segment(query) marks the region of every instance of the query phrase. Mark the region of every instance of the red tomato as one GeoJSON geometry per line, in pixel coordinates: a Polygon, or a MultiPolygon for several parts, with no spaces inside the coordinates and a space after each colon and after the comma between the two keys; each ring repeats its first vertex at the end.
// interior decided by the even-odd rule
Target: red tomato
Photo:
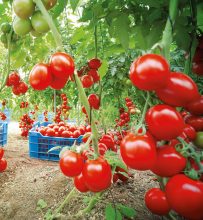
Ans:
{"type": "Polygon", "coordinates": [[[91,132],[91,126],[89,125],[87,126],[86,126],[85,130],[86,128],[86,132],[91,132]]]}
{"type": "Polygon", "coordinates": [[[50,128],[49,127],[46,131],[46,136],[55,136],[55,132],[54,129],[50,128]]]}
{"type": "Polygon", "coordinates": [[[74,184],[78,191],[82,192],[82,193],[86,192],[90,191],[89,190],[85,184],[85,181],[83,176],[82,173],[81,174],[75,177],[74,180],[74,184]]]}
{"type": "Polygon", "coordinates": [[[44,137],[46,133],[46,129],[44,128],[40,128],[39,132],[40,132],[44,137]]]}
{"type": "Polygon", "coordinates": [[[102,64],[100,60],[98,58],[94,58],[88,61],[88,65],[90,69],[96,69],[100,68],[101,64],[102,64]]]}
{"type": "Polygon", "coordinates": [[[90,107],[98,110],[100,106],[100,99],[98,95],[94,94],[90,94],[88,97],[88,99],[90,107]]]}
{"type": "Polygon", "coordinates": [[[187,124],[186,123],[184,130],[183,131],[189,140],[191,140],[191,141],[195,139],[196,137],[196,131],[195,130],[191,125],[187,124]]]}
{"type": "Polygon", "coordinates": [[[108,149],[115,151],[115,143],[113,138],[109,135],[103,135],[99,141],[99,143],[102,143],[106,145],[108,149]]]}
{"type": "Polygon", "coordinates": [[[134,134],[130,134],[126,136],[125,136],[121,143],[120,148],[120,152],[123,160],[126,164],[128,166],[133,169],[140,170],[147,170],[151,169],[154,165],[157,157],[156,148],[155,142],[151,136],[145,135],[135,136],[134,134]]]}
{"type": "Polygon", "coordinates": [[[51,73],[47,64],[40,63],[36,65],[35,65],[32,70],[30,74],[29,79],[30,85],[34,88],[32,89],[39,90],[43,90],[47,88],[50,84],[52,79],[51,73]]]}
{"type": "Polygon", "coordinates": [[[67,78],[60,78],[53,76],[52,78],[52,82],[51,80],[50,86],[52,89],[59,90],[63,88],[64,88],[64,87],[66,84],[68,80],[67,78]]]}
{"type": "Polygon", "coordinates": [[[203,131],[203,117],[197,116],[195,116],[189,115],[185,120],[186,123],[190,125],[197,131],[203,131]]]}
{"type": "Polygon", "coordinates": [[[119,179],[118,174],[115,173],[113,176],[113,183],[116,183],[118,180],[119,179]]]}
{"type": "Polygon", "coordinates": [[[175,138],[179,136],[183,131],[185,125],[183,120],[179,112],[174,109],[174,108],[167,105],[161,104],[154,106],[149,109],[146,115],[146,122],[148,126],[150,133],[156,138],[160,140],[170,140],[175,138]]]}
{"type": "Polygon", "coordinates": [[[78,138],[81,134],[79,130],[75,130],[73,133],[73,138],[78,138]]]}
{"type": "Polygon", "coordinates": [[[74,62],[71,56],[65,53],[61,52],[57,52],[51,56],[50,63],[50,70],[53,75],[58,78],[65,78],[67,79],[68,77],[73,75],[75,67],[74,64],[74,62]]]}
{"type": "Polygon", "coordinates": [[[81,77],[81,81],[84,88],[90,88],[94,83],[93,78],[92,77],[88,75],[85,75],[81,77]]]}
{"type": "Polygon", "coordinates": [[[5,171],[7,167],[7,163],[6,159],[2,158],[0,161],[0,173],[5,171]]]}
{"type": "Polygon", "coordinates": [[[203,51],[201,48],[197,47],[193,58],[193,62],[195,62],[195,63],[203,61],[203,55],[202,57],[203,51]]]}
{"type": "Polygon", "coordinates": [[[137,87],[142,90],[156,90],[165,86],[167,83],[170,73],[169,66],[166,60],[161,56],[154,54],[147,54],[140,57],[132,63],[130,70],[130,78],[133,84],[137,87]]]}
{"type": "Polygon", "coordinates": [[[64,130],[66,131],[61,132],[61,136],[65,138],[69,138],[72,134],[73,133],[69,133],[71,132],[64,130]]]}
{"type": "Polygon", "coordinates": [[[203,116],[203,94],[200,98],[194,101],[189,103],[186,107],[187,112],[188,111],[193,115],[199,116],[203,116]]]}
{"type": "Polygon", "coordinates": [[[4,154],[4,149],[2,148],[0,148],[0,160],[3,158],[4,154]]]}
{"type": "Polygon", "coordinates": [[[157,150],[157,159],[155,163],[155,164],[151,170],[154,173],[159,176],[164,177],[170,177],[175,175],[179,173],[185,169],[187,161],[186,158],[176,151],[174,147],[172,146],[164,145],[166,146],[159,147],[157,150]]]}
{"type": "Polygon", "coordinates": [[[171,208],[179,214],[188,219],[197,220],[199,220],[203,218],[203,182],[193,180],[183,174],[179,174],[174,176],[170,179],[166,185],[166,197],[168,201],[171,208]]]}
{"type": "Polygon", "coordinates": [[[84,166],[82,173],[84,177],[85,184],[89,189],[90,191],[95,192],[99,192],[105,190],[111,186],[111,182],[112,176],[111,168],[107,161],[102,158],[98,158],[94,160],[87,160],[84,166]]]}
{"type": "Polygon", "coordinates": [[[20,93],[25,94],[26,93],[28,89],[28,85],[24,82],[20,82],[18,86],[18,88],[20,92],[20,93]]]}
{"type": "Polygon", "coordinates": [[[154,214],[161,215],[159,216],[166,215],[167,215],[171,209],[167,200],[165,192],[158,188],[153,188],[149,190],[148,190],[146,194],[145,195],[145,203],[148,209],[154,214]]]}
{"type": "Polygon", "coordinates": [[[123,182],[127,182],[129,178],[130,177],[127,177],[121,173],[126,173],[127,175],[128,176],[129,176],[128,172],[122,168],[120,167],[116,167],[116,172],[118,173],[116,173],[119,179],[123,182]]]}
{"type": "Polygon", "coordinates": [[[84,166],[84,163],[82,155],[69,150],[65,152],[64,153],[61,158],[59,162],[60,168],[62,172],[65,176],[72,177],[78,176],[82,171],[84,166]]]}
{"type": "Polygon", "coordinates": [[[98,82],[99,80],[100,82],[100,76],[98,72],[96,71],[98,70],[92,69],[88,71],[88,76],[91,76],[93,79],[94,83],[98,82]]]}
{"type": "Polygon", "coordinates": [[[189,103],[196,100],[197,99],[199,99],[200,95],[198,91],[197,85],[195,83],[190,77],[182,73],[176,72],[172,72],[170,75],[167,85],[163,88],[156,90],[156,93],[160,100],[161,100],[167,104],[174,106],[185,106],[189,103]]]}
{"type": "Polygon", "coordinates": [[[17,72],[13,72],[9,75],[8,79],[8,83],[9,85],[18,86],[20,81],[20,77],[18,73],[17,72]]]}
{"type": "Polygon", "coordinates": [[[82,112],[85,114],[87,114],[86,110],[84,106],[82,106],[82,112]]]}
{"type": "Polygon", "coordinates": [[[13,94],[18,95],[16,96],[20,95],[21,92],[18,86],[13,86],[12,89],[13,94]]]}
{"type": "Polygon", "coordinates": [[[193,61],[192,65],[192,72],[200,76],[203,76],[203,61],[195,63],[193,61]]]}
{"type": "Polygon", "coordinates": [[[102,155],[103,156],[108,149],[106,145],[103,143],[98,143],[98,148],[100,155],[102,155]]]}

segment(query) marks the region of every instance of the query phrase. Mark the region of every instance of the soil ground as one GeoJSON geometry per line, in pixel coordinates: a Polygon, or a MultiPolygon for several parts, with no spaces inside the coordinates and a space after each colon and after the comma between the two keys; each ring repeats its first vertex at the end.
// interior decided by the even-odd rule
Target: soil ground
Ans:
{"type": "MultiPolygon", "coordinates": [[[[43,219],[43,213],[36,210],[38,200],[43,199],[52,210],[57,208],[71,190],[73,185],[71,180],[62,175],[59,170],[58,163],[33,159],[29,158],[29,148],[28,141],[21,138],[17,122],[12,122],[9,124],[8,139],[8,143],[5,147],[5,157],[8,163],[8,167],[6,171],[0,175],[0,220],[32,220],[43,219]]],[[[105,219],[104,214],[104,208],[106,203],[114,201],[135,208],[137,212],[136,220],[158,220],[160,217],[152,215],[145,207],[144,202],[144,194],[149,189],[157,186],[157,183],[153,181],[153,175],[148,172],[134,172],[132,177],[126,185],[118,181],[111,190],[111,194],[105,194],[101,204],[99,202],[89,215],[79,218],[80,219],[96,220],[105,219]]],[[[74,198],[63,208],[62,213],[63,215],[58,219],[75,219],[73,214],[77,214],[79,210],[85,207],[83,202],[83,197],[80,193],[76,198],[74,198]]]]}

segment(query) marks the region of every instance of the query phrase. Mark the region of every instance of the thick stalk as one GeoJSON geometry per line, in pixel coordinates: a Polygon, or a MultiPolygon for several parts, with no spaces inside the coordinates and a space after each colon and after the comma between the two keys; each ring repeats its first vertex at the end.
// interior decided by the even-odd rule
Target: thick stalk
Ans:
{"type": "MultiPolygon", "coordinates": [[[[76,70],[75,73],[75,79],[79,94],[79,95],[81,102],[84,106],[87,112],[89,120],[90,120],[90,106],[86,95],[84,89],[80,80],[78,76],[76,70]]],[[[95,122],[93,114],[91,116],[91,126],[92,136],[92,140],[94,151],[97,157],[98,155],[99,157],[98,144],[98,132],[95,122]]]]}
{"type": "Polygon", "coordinates": [[[12,30],[7,36],[8,51],[7,60],[7,70],[6,75],[0,89],[0,93],[2,91],[6,84],[6,82],[10,72],[10,46],[11,42],[12,30]]]}
{"type": "Polygon", "coordinates": [[[98,201],[102,194],[102,192],[98,192],[100,193],[96,193],[91,199],[87,207],[84,209],[78,212],[79,213],[75,215],[76,218],[80,218],[85,214],[90,212],[94,207],[98,201]]]}
{"type": "Polygon", "coordinates": [[[70,200],[71,199],[75,196],[77,192],[75,188],[73,188],[62,203],[61,204],[59,207],[59,209],[58,207],[53,215],[53,219],[58,213],[60,213],[63,208],[70,200]]]}
{"type": "Polygon", "coordinates": [[[167,20],[165,28],[163,32],[162,40],[161,42],[161,46],[163,53],[164,57],[169,61],[170,55],[170,46],[172,42],[173,38],[173,25],[174,25],[178,10],[178,0],[170,0],[169,5],[169,18],[167,20]]]}
{"type": "Polygon", "coordinates": [[[56,45],[58,48],[58,50],[62,51],[64,50],[63,47],[61,35],[58,31],[54,23],[52,18],[49,14],[41,0],[34,0],[34,1],[43,15],[49,26],[52,32],[52,34],[54,38],[56,45]]]}

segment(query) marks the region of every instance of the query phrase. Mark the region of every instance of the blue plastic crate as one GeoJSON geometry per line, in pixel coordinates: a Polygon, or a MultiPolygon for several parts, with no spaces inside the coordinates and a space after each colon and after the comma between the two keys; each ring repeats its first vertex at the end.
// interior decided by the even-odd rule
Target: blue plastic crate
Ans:
{"type": "Polygon", "coordinates": [[[7,144],[7,139],[8,127],[8,123],[6,122],[0,122],[0,146],[5,146],[3,145],[7,144]]]}
{"type": "Polygon", "coordinates": [[[40,133],[36,131],[36,127],[45,126],[46,126],[51,123],[49,122],[44,122],[42,123],[36,122],[31,130],[30,129],[29,136],[29,153],[31,158],[37,158],[42,160],[59,161],[59,154],[61,149],[59,149],[52,151],[48,153],[49,150],[54,147],[59,146],[63,147],[68,146],[72,146],[76,140],[76,144],[78,145],[82,143],[82,136],[81,136],[78,138],[70,138],[54,137],[50,137],[41,135],[40,133]]]}

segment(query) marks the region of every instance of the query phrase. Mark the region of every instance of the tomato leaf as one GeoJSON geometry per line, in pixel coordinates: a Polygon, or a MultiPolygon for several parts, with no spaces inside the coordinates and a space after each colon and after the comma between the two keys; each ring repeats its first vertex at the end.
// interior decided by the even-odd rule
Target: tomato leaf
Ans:
{"type": "Polygon", "coordinates": [[[48,153],[55,150],[61,149],[61,146],[54,146],[56,147],[52,147],[48,152],[48,153]]]}
{"type": "Polygon", "coordinates": [[[39,201],[38,199],[37,206],[37,210],[43,209],[47,207],[47,203],[42,199],[40,199],[39,201]]]}
{"type": "Polygon", "coordinates": [[[68,2],[68,0],[58,0],[58,2],[56,6],[51,10],[52,17],[55,18],[56,18],[62,13],[66,6],[68,2]]]}
{"type": "Polygon", "coordinates": [[[108,204],[105,209],[105,216],[106,218],[104,219],[109,220],[116,220],[116,211],[112,206],[111,204],[108,204]]]}
{"type": "Polygon", "coordinates": [[[70,0],[70,4],[73,11],[74,12],[78,6],[80,1],[81,0],[70,0]]]}
{"type": "Polygon", "coordinates": [[[131,208],[127,206],[121,205],[123,204],[118,204],[117,207],[121,213],[123,215],[129,218],[134,218],[136,215],[137,214],[135,209],[131,208]]]}
{"type": "Polygon", "coordinates": [[[108,70],[109,64],[108,66],[108,61],[104,60],[103,59],[102,64],[98,71],[101,78],[103,78],[106,74],[108,70]]]}

